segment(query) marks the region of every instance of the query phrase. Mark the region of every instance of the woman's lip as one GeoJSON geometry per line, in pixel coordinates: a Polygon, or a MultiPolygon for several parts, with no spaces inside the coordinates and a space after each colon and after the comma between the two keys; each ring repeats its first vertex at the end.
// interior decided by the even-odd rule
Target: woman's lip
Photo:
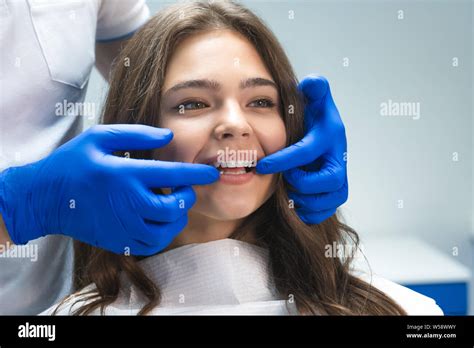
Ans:
{"type": "Polygon", "coordinates": [[[244,173],[246,174],[225,174],[225,172],[220,174],[220,178],[218,182],[225,184],[236,185],[246,184],[252,180],[256,174],[254,169],[253,169],[249,172],[244,173]]]}

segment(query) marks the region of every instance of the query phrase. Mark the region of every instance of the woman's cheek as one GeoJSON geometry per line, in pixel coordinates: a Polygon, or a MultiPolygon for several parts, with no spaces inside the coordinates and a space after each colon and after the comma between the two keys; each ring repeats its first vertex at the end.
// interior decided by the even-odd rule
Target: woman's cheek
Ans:
{"type": "Polygon", "coordinates": [[[287,138],[285,125],[284,124],[280,117],[278,120],[274,120],[265,122],[264,124],[258,125],[253,129],[257,130],[257,135],[260,143],[265,153],[265,157],[284,148],[286,145],[287,138]]]}
{"type": "Polygon", "coordinates": [[[202,141],[200,141],[199,134],[193,131],[193,127],[188,124],[188,123],[175,120],[170,120],[166,117],[163,117],[163,119],[158,127],[170,129],[173,133],[173,138],[171,142],[154,152],[160,155],[159,159],[164,161],[185,162],[192,163],[197,155],[196,150],[202,147],[202,141]]]}

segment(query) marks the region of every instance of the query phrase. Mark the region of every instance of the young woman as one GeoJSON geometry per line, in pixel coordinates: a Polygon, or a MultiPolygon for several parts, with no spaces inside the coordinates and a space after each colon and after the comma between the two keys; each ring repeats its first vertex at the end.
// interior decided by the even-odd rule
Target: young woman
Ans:
{"type": "MultiPolygon", "coordinates": [[[[211,185],[193,186],[197,201],[189,212],[186,227],[166,249],[154,256],[143,258],[116,254],[82,244],[76,245],[75,285],[79,291],[49,310],[48,314],[283,314],[374,315],[443,314],[433,300],[389,281],[357,272],[352,269],[353,254],[327,255],[327,245],[358,246],[357,233],[334,216],[320,224],[308,225],[299,219],[288,193],[291,189],[279,175],[260,175],[246,163],[235,164],[233,159],[219,157],[223,152],[242,151],[256,155],[257,160],[301,139],[304,130],[303,111],[304,103],[297,89],[297,79],[284,51],[270,30],[250,10],[232,2],[194,2],[174,5],[160,12],[130,40],[116,64],[104,112],[104,123],[136,123],[172,129],[174,135],[173,142],[158,151],[128,152],[132,157],[215,165],[221,172],[221,180],[211,185]]],[[[157,188],[155,194],[164,194],[185,188],[157,188]]]]}

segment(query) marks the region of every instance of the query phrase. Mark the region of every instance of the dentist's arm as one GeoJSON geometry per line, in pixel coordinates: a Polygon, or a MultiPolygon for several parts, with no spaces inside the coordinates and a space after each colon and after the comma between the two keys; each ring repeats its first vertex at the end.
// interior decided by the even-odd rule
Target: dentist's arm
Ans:
{"type": "Polygon", "coordinates": [[[347,169],[346,165],[347,147],[345,129],[331,94],[329,84],[324,77],[307,77],[300,83],[299,88],[307,99],[304,116],[306,134],[302,140],[274,154],[267,156],[258,163],[257,172],[265,174],[279,172],[283,172],[284,177],[295,190],[288,193],[290,198],[294,200],[298,214],[304,222],[312,224],[320,223],[334,214],[337,208],[347,200],[348,192],[347,169]],[[306,166],[304,171],[301,167],[306,166]]]}
{"type": "Polygon", "coordinates": [[[0,245],[4,246],[13,244],[12,243],[12,242],[7,231],[1,213],[0,216],[0,245]]]}
{"type": "Polygon", "coordinates": [[[115,40],[110,42],[97,42],[95,48],[96,56],[96,60],[95,64],[97,68],[106,81],[108,81],[111,69],[121,51],[126,44],[128,40],[126,39],[119,40],[115,40]]]}
{"type": "Polygon", "coordinates": [[[145,0],[103,0],[98,3],[100,3],[99,10],[97,14],[96,33],[95,56],[96,60],[95,64],[97,68],[107,82],[109,79],[110,71],[115,60],[119,53],[136,31],[148,21],[150,16],[150,12],[145,0]]]}
{"type": "Polygon", "coordinates": [[[43,160],[24,166],[8,168],[0,173],[0,213],[3,218],[9,238],[16,244],[23,244],[45,235],[60,234],[118,253],[130,253],[136,255],[151,255],[165,248],[187,224],[187,212],[195,202],[196,197],[191,185],[209,184],[218,180],[219,174],[215,168],[207,165],[136,159],[114,156],[113,152],[120,150],[152,149],[164,146],[172,140],[171,130],[139,125],[101,125],[93,127],[60,147],[43,160]],[[150,189],[159,187],[175,187],[170,195],[155,194],[150,189]]]}

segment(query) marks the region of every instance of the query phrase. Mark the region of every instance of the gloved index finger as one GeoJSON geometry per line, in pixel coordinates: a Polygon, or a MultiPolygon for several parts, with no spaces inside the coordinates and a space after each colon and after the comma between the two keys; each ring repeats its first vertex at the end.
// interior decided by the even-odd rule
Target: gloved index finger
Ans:
{"type": "Polygon", "coordinates": [[[310,131],[303,139],[296,143],[277,152],[265,157],[257,163],[256,171],[261,174],[268,174],[286,171],[286,170],[306,165],[312,162],[323,154],[326,149],[322,140],[323,137],[318,136],[315,131],[310,131]]]}
{"type": "Polygon", "coordinates": [[[145,185],[150,188],[163,187],[168,187],[210,184],[218,180],[220,176],[219,171],[211,165],[178,162],[172,162],[156,160],[138,159],[128,159],[115,157],[122,161],[121,165],[134,176],[145,185]]]}
{"type": "Polygon", "coordinates": [[[138,124],[117,124],[107,125],[99,125],[95,126],[89,131],[95,139],[95,142],[101,149],[110,153],[120,150],[141,150],[152,149],[162,147],[169,143],[173,137],[171,130],[164,128],[158,128],[150,126],[138,124]]]}

